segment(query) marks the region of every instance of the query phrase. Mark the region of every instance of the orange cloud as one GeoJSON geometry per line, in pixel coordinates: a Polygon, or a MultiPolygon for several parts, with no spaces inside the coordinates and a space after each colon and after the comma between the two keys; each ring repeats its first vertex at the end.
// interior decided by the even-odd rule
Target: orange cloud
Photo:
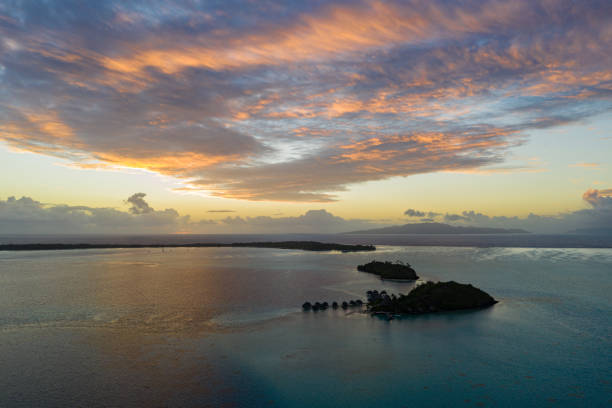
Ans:
{"type": "Polygon", "coordinates": [[[464,11],[457,7],[409,4],[404,6],[378,1],[370,1],[360,6],[334,6],[326,8],[316,15],[305,15],[296,21],[284,27],[272,28],[260,32],[238,37],[199,38],[186,45],[161,42],[140,44],[136,52],[130,47],[128,55],[103,56],[99,58],[101,64],[111,71],[130,74],[140,74],[148,67],[154,67],[167,74],[173,74],[186,68],[200,67],[218,70],[233,69],[247,65],[270,64],[279,64],[332,57],[351,52],[363,52],[365,49],[402,43],[411,43],[449,36],[454,36],[493,29],[499,25],[520,18],[528,3],[522,2],[507,4],[496,2],[486,4],[476,13],[464,11]]]}
{"type": "Polygon", "coordinates": [[[572,122],[609,108],[612,74],[612,64],[607,47],[611,40],[607,10],[593,10],[589,3],[549,0],[545,6],[525,0],[509,2],[491,1],[455,3],[411,0],[406,2],[369,1],[296,11],[283,19],[259,17],[243,27],[212,15],[189,13],[189,30],[177,29],[173,8],[166,22],[161,11],[154,24],[127,5],[115,5],[119,11],[99,26],[77,25],[69,32],[41,22],[26,27],[16,20],[1,26],[0,59],[0,137],[12,147],[72,159],[81,167],[134,167],[186,179],[190,187],[219,196],[252,200],[327,201],[351,183],[436,171],[502,171],[505,151],[521,142],[523,132],[572,122]],[[111,33],[97,31],[100,26],[118,28],[111,33]]]}
{"type": "Polygon", "coordinates": [[[175,153],[171,155],[159,156],[158,155],[141,157],[134,157],[134,155],[120,155],[111,153],[99,152],[94,152],[93,155],[104,164],[143,169],[168,175],[180,176],[191,171],[204,169],[213,165],[238,159],[239,155],[231,156],[210,156],[193,152],[175,153]]]}
{"type": "Polygon", "coordinates": [[[589,163],[581,162],[579,163],[570,164],[569,167],[592,168],[599,168],[601,164],[597,163],[589,163]]]}
{"type": "Polygon", "coordinates": [[[582,196],[583,200],[587,202],[596,208],[605,207],[612,208],[612,189],[601,189],[603,190],[595,189],[588,189],[582,196]]]}

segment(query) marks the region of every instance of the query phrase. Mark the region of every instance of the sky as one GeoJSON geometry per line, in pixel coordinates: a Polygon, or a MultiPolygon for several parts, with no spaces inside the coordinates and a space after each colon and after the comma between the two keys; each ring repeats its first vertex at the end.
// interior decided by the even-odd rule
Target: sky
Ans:
{"type": "Polygon", "coordinates": [[[0,233],[115,232],[221,233],[226,232],[336,232],[412,222],[445,222],[453,224],[521,228],[536,232],[563,232],[579,228],[612,227],[612,3],[606,1],[533,0],[283,1],[26,1],[0,0],[0,233]]]}

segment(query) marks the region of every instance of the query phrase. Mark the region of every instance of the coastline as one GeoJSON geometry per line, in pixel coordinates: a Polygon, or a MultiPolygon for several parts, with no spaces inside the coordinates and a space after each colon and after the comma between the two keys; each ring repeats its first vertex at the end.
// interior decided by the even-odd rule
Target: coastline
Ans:
{"type": "Polygon", "coordinates": [[[116,245],[115,248],[134,248],[139,246],[154,248],[187,246],[197,243],[203,247],[218,247],[234,243],[269,243],[314,241],[324,243],[340,243],[349,245],[362,244],[370,244],[376,246],[423,247],[433,247],[514,248],[612,248],[612,235],[550,234],[470,234],[466,235],[454,234],[447,235],[442,234],[325,234],[165,234],[151,235],[91,234],[0,234],[0,247],[7,245],[46,244],[73,244],[116,245]]]}
{"type": "Polygon", "coordinates": [[[311,251],[333,251],[350,252],[375,251],[376,247],[372,245],[325,243],[313,241],[284,241],[282,242],[266,242],[222,243],[199,243],[155,244],[106,244],[75,243],[73,244],[57,243],[7,244],[0,245],[0,251],[39,251],[62,250],[105,249],[155,248],[219,248],[223,247],[289,249],[311,251]]]}

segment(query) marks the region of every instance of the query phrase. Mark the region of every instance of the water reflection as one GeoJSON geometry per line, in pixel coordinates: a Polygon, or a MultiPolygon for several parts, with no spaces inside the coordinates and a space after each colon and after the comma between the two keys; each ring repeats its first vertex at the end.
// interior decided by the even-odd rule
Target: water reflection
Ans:
{"type": "Polygon", "coordinates": [[[601,406],[609,399],[612,332],[609,323],[612,255],[609,250],[480,249],[466,248],[385,247],[375,254],[314,253],[263,249],[234,248],[106,250],[0,254],[0,407],[43,406],[367,406],[398,405],[455,406],[460,405],[541,406],[553,399],[563,406],[601,406]],[[363,298],[368,289],[386,290],[390,293],[407,292],[415,283],[388,282],[355,270],[355,266],[381,256],[410,262],[424,279],[468,281],[494,295],[501,303],[481,311],[406,317],[389,322],[358,313],[335,310],[304,313],[299,309],[303,301],[338,301],[363,298]]]}

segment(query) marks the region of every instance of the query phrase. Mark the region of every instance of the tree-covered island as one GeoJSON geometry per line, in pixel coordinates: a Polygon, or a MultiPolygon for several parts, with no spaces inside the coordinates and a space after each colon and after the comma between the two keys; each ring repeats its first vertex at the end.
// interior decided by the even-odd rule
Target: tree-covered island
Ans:
{"type": "Polygon", "coordinates": [[[280,242],[261,242],[227,243],[213,243],[147,244],[138,244],[72,243],[43,243],[21,244],[4,244],[0,245],[0,251],[22,251],[45,250],[62,250],[95,249],[132,248],[197,248],[220,247],[238,247],[261,248],[286,249],[313,251],[339,251],[344,252],[375,251],[376,247],[372,245],[355,245],[331,243],[327,243],[312,241],[284,241],[280,242]]]}
{"type": "Polygon", "coordinates": [[[373,261],[366,264],[360,265],[357,266],[357,270],[378,275],[383,279],[404,280],[415,280],[419,278],[414,269],[409,264],[398,261],[394,263],[387,261],[383,262],[377,261],[373,261]]]}
{"type": "Polygon", "coordinates": [[[368,311],[374,314],[385,314],[389,315],[400,314],[420,314],[489,307],[498,302],[485,292],[469,284],[461,284],[453,281],[436,283],[429,281],[416,287],[406,295],[389,295],[384,291],[368,291],[368,301],[367,305],[368,311]]]}

